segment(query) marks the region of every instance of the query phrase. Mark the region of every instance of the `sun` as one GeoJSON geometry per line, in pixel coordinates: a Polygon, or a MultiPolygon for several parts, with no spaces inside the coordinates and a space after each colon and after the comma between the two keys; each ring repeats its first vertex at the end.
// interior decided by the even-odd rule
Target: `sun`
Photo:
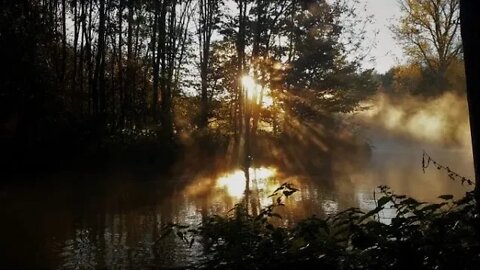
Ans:
{"type": "Polygon", "coordinates": [[[241,80],[242,84],[244,87],[246,91],[247,97],[251,100],[252,100],[257,96],[258,92],[259,85],[255,82],[253,78],[247,75],[244,75],[241,80]]]}
{"type": "Polygon", "coordinates": [[[267,108],[265,107],[269,107],[273,105],[273,99],[271,95],[270,94],[271,90],[261,85],[256,83],[254,79],[250,76],[249,75],[245,75],[241,78],[241,82],[246,91],[247,98],[250,100],[258,103],[262,99],[262,103],[261,106],[267,108]],[[260,95],[262,95],[262,96],[260,99],[260,95]]]}

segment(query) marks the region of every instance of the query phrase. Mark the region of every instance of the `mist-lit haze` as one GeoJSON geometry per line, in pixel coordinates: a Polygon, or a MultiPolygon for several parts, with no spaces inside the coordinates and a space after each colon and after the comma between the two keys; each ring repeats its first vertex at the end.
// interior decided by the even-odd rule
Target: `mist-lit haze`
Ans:
{"type": "Polygon", "coordinates": [[[365,104],[369,109],[360,113],[360,119],[366,123],[371,127],[379,128],[403,136],[407,136],[416,140],[443,145],[454,145],[466,147],[470,147],[470,133],[468,117],[468,112],[465,97],[461,97],[448,92],[443,95],[434,99],[428,100],[424,100],[408,96],[395,100],[384,94],[378,94],[371,103],[365,104]]]}

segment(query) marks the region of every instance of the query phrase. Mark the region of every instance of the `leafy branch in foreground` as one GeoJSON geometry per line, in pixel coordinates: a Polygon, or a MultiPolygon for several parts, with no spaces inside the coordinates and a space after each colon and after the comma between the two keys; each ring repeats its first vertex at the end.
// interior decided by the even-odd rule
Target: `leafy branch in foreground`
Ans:
{"type": "MultiPolygon", "coordinates": [[[[473,193],[467,193],[465,197],[455,201],[452,195],[439,196],[441,203],[424,203],[404,195],[396,195],[387,186],[379,186],[380,195],[375,208],[367,212],[354,207],[324,218],[313,216],[302,221],[290,228],[274,226],[270,220],[282,217],[274,212],[276,207],[283,207],[281,199],[274,204],[265,208],[259,215],[254,216],[246,212],[244,207],[239,204],[226,217],[216,215],[208,217],[197,229],[189,231],[203,244],[206,259],[191,268],[210,269],[291,269],[295,268],[308,269],[406,269],[407,267],[417,269],[474,269],[480,262],[480,246],[474,226],[478,221],[473,193]],[[393,213],[388,222],[381,222],[373,218],[385,209],[392,209],[393,213]]],[[[275,192],[283,198],[294,194],[296,190],[292,185],[284,185],[275,192]]]]}

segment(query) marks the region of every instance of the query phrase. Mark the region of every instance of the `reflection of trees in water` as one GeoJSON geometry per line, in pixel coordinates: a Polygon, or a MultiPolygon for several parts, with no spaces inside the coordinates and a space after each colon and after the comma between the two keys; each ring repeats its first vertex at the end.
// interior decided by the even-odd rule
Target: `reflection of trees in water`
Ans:
{"type": "MultiPolygon", "coordinates": [[[[83,215],[77,222],[79,227],[71,237],[66,240],[59,256],[62,262],[60,268],[71,269],[116,268],[122,269],[139,268],[166,265],[176,265],[180,262],[188,261],[189,254],[187,253],[186,248],[182,249],[182,244],[176,237],[168,237],[159,243],[158,239],[164,226],[171,222],[182,223],[191,214],[187,202],[177,201],[173,202],[171,197],[160,197],[152,196],[142,188],[134,188],[130,187],[129,192],[121,195],[113,193],[108,193],[103,205],[98,202],[98,198],[93,198],[92,202],[98,203],[96,212],[92,209],[84,212],[91,215],[83,215]],[[143,194],[150,198],[142,200],[138,204],[138,196],[143,194]]],[[[153,194],[159,194],[154,189],[153,194]]]]}
{"type": "MultiPolygon", "coordinates": [[[[173,236],[157,241],[162,233],[162,228],[170,222],[181,224],[198,225],[206,215],[218,214],[224,215],[243,198],[230,195],[227,189],[217,186],[217,181],[223,174],[219,172],[210,176],[194,178],[185,183],[169,182],[164,179],[142,179],[126,176],[113,182],[98,184],[84,184],[65,183],[54,188],[48,185],[35,187],[28,191],[20,189],[17,193],[9,195],[4,203],[24,224],[38,224],[38,230],[21,232],[23,236],[6,243],[21,241],[38,249],[58,243],[62,247],[40,251],[39,260],[32,259],[32,266],[71,268],[112,268],[179,266],[197,259],[202,253],[201,241],[191,249],[177,237],[173,236]],[[35,207],[26,206],[19,202],[35,202],[35,207]],[[50,195],[47,201],[44,195],[48,189],[50,195]]],[[[288,226],[302,218],[312,215],[325,216],[352,206],[358,206],[367,210],[372,208],[373,188],[378,185],[387,183],[399,190],[415,191],[416,187],[427,192],[440,193],[450,190],[449,181],[438,176],[435,170],[426,173],[425,180],[404,176],[416,169],[422,177],[420,158],[393,153],[389,156],[381,155],[376,148],[371,158],[363,163],[355,163],[354,153],[346,151],[350,156],[344,160],[338,158],[325,163],[324,168],[315,174],[305,175],[290,174],[280,171],[270,179],[252,179],[251,209],[258,213],[261,208],[273,202],[268,196],[273,190],[284,182],[292,183],[301,190],[285,200],[286,206],[276,210],[283,217],[277,224],[288,226]],[[364,163],[371,164],[362,168],[364,163]]],[[[457,152],[442,152],[448,164],[450,160],[461,160],[457,152]]],[[[2,223],[0,229],[4,231],[15,231],[13,225],[2,223]]],[[[91,176],[93,183],[107,176],[91,176]]],[[[432,152],[435,157],[442,153],[432,152]]]]}
{"type": "MultiPolygon", "coordinates": [[[[197,258],[201,253],[201,244],[195,245],[194,250],[190,249],[174,235],[158,241],[163,227],[171,222],[179,224],[198,225],[205,216],[213,214],[225,214],[243,198],[230,195],[227,189],[218,187],[215,181],[219,179],[201,178],[184,187],[171,183],[174,187],[165,192],[164,183],[140,183],[136,182],[114,183],[106,189],[101,188],[87,197],[79,196],[74,207],[76,213],[81,213],[76,218],[76,231],[84,232],[81,238],[74,236],[67,240],[61,255],[63,266],[70,268],[79,265],[84,268],[93,267],[153,266],[180,265],[197,258]],[[78,250],[77,253],[67,252],[73,249],[78,250]]],[[[253,178],[250,204],[253,213],[258,213],[260,209],[272,203],[274,199],[268,196],[284,182],[291,182],[301,190],[286,201],[286,206],[277,210],[284,219],[278,220],[278,224],[288,226],[299,220],[312,214],[327,215],[352,205],[352,192],[345,196],[334,182],[344,177],[340,169],[332,167],[315,176],[288,176],[279,174],[269,179],[253,178]]],[[[258,174],[253,173],[252,177],[258,174]]]]}
{"type": "MultiPolygon", "coordinates": [[[[192,251],[174,235],[158,241],[163,227],[171,222],[181,224],[198,225],[205,216],[212,214],[224,214],[243,198],[232,197],[226,189],[216,188],[211,179],[200,179],[185,188],[171,188],[167,193],[163,192],[163,183],[114,183],[109,189],[95,192],[91,196],[78,198],[74,212],[79,213],[74,224],[75,230],[84,232],[81,238],[74,236],[67,239],[61,256],[64,267],[79,266],[87,268],[92,264],[96,267],[145,266],[180,265],[193,260],[201,254],[201,244],[196,245],[192,251]],[[73,249],[79,250],[80,254],[68,252],[73,249]],[[209,188],[205,190],[202,186],[206,184],[209,188]]],[[[310,178],[297,176],[288,177],[280,175],[271,179],[256,179],[252,180],[251,209],[256,212],[274,201],[267,196],[284,181],[293,182],[301,191],[287,200],[284,208],[278,211],[284,218],[278,221],[288,226],[295,221],[314,213],[318,215],[328,214],[344,205],[335,194],[335,186],[331,184],[331,171],[315,180],[310,178]],[[318,188],[323,182],[323,189],[318,188]]]]}
{"type": "Polygon", "coordinates": [[[69,239],[65,242],[65,246],[62,251],[61,256],[65,258],[63,265],[59,268],[64,269],[95,269],[97,266],[96,256],[98,252],[95,244],[90,237],[91,235],[89,230],[76,230],[75,235],[73,239],[69,239]]]}

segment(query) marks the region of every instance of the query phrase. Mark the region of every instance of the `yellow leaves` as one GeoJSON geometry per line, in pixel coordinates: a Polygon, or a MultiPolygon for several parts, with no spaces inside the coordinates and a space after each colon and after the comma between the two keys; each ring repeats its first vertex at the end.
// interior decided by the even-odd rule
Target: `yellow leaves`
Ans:
{"type": "Polygon", "coordinates": [[[458,0],[401,0],[402,13],[398,24],[391,26],[398,40],[404,47],[406,54],[416,61],[421,61],[429,66],[432,71],[438,71],[435,62],[441,62],[440,66],[444,66],[447,58],[458,57],[459,53],[458,46],[460,46],[459,29],[457,25],[459,14],[458,0]]]}
{"type": "Polygon", "coordinates": [[[402,66],[396,68],[394,72],[394,86],[396,90],[400,92],[407,93],[416,88],[420,83],[423,77],[421,67],[415,64],[410,65],[402,66]]]}

